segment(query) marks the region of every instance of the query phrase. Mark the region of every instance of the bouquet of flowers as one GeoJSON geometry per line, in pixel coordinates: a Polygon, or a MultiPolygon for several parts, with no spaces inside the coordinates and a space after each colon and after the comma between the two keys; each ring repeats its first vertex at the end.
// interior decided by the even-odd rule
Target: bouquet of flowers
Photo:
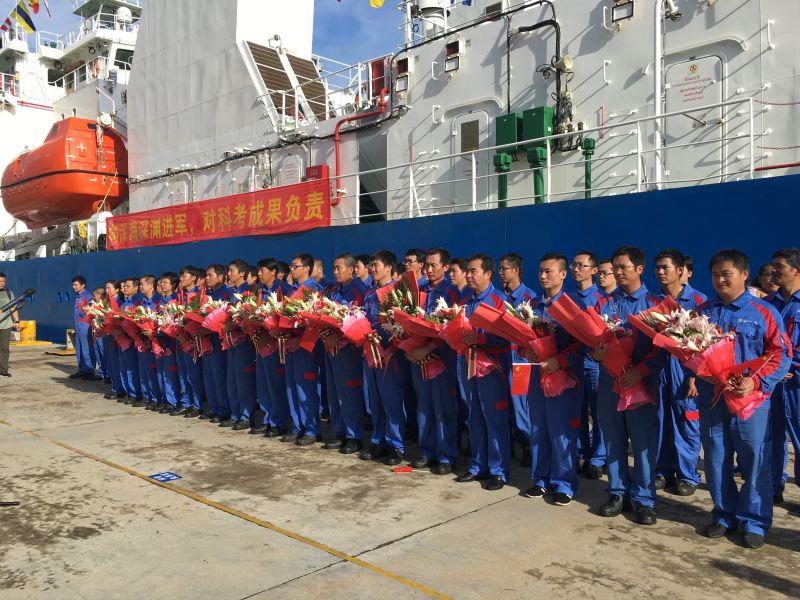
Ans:
{"type": "Polygon", "coordinates": [[[176,339],[184,333],[183,327],[184,325],[184,306],[178,303],[168,303],[161,306],[157,321],[159,331],[169,337],[176,339]]]}
{"type": "Polygon", "coordinates": [[[279,316],[283,301],[277,293],[273,292],[264,296],[248,319],[248,328],[251,332],[251,338],[258,354],[263,357],[269,356],[278,351],[278,343],[275,336],[270,334],[278,329],[279,316]]]}
{"type": "Polygon", "coordinates": [[[394,287],[384,287],[377,291],[379,302],[379,317],[383,321],[382,326],[392,340],[401,340],[405,333],[403,327],[396,319],[396,313],[403,313],[409,316],[425,318],[425,310],[420,306],[418,286],[416,296],[413,290],[409,285],[408,277],[397,282],[394,287]]]}
{"type": "Polygon", "coordinates": [[[199,308],[198,315],[202,317],[201,325],[205,330],[219,334],[225,322],[229,320],[230,316],[228,309],[229,303],[224,300],[217,300],[209,299],[199,308]]]}
{"type": "Polygon", "coordinates": [[[99,338],[106,333],[103,331],[107,321],[108,314],[111,312],[111,308],[103,303],[92,300],[87,305],[83,307],[84,316],[83,320],[91,325],[94,338],[99,338]]]}

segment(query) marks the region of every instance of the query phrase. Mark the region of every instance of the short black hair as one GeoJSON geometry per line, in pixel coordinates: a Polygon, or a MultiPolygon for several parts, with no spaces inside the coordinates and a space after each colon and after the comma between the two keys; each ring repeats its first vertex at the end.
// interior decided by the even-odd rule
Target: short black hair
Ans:
{"type": "Polygon", "coordinates": [[[105,283],[106,286],[110,284],[114,286],[115,289],[119,290],[120,288],[119,282],[116,280],[112,280],[107,280],[105,283]]]}
{"type": "Polygon", "coordinates": [[[219,263],[215,263],[208,266],[206,270],[211,270],[219,276],[224,277],[227,273],[227,268],[223,265],[219,263]]]}
{"type": "Polygon", "coordinates": [[[158,280],[162,280],[165,279],[169,280],[173,288],[177,288],[179,284],[179,277],[177,273],[169,271],[162,273],[158,280]]]}
{"type": "Polygon", "coordinates": [[[346,252],[336,256],[334,260],[339,260],[339,259],[343,260],[348,268],[355,268],[356,259],[353,254],[349,253],[350,252],[346,252]]]}
{"type": "Polygon", "coordinates": [[[476,253],[470,257],[468,262],[471,262],[477,260],[481,261],[481,267],[484,272],[488,272],[495,273],[495,264],[493,258],[487,254],[481,253],[476,253]]]}
{"type": "Polygon", "coordinates": [[[258,275],[258,267],[257,267],[253,265],[248,265],[247,270],[247,276],[250,277],[257,277],[258,275]]]}
{"type": "Polygon", "coordinates": [[[413,256],[416,258],[417,262],[424,262],[425,255],[425,251],[419,248],[411,248],[405,252],[404,257],[413,256]]]}
{"type": "Polygon", "coordinates": [[[121,281],[126,282],[132,282],[138,289],[139,285],[139,277],[134,276],[130,276],[130,277],[125,278],[121,281]]]}
{"type": "Polygon", "coordinates": [[[601,264],[610,263],[608,264],[613,264],[613,260],[610,258],[605,258],[603,259],[599,259],[597,265],[598,263],[598,267],[601,264]]]}
{"type": "Polygon", "coordinates": [[[237,259],[230,260],[229,267],[234,267],[238,272],[246,275],[248,271],[249,266],[247,262],[242,259],[237,259]]]}
{"type": "Polygon", "coordinates": [[[366,254],[359,254],[355,256],[355,260],[356,262],[360,262],[366,266],[369,264],[370,260],[370,256],[366,254]]]}
{"type": "Polygon", "coordinates": [[[289,267],[288,263],[287,263],[283,261],[275,261],[278,266],[278,273],[283,275],[284,277],[288,275],[290,270],[289,267]]]}
{"type": "Polygon", "coordinates": [[[627,255],[635,267],[641,266],[645,266],[646,262],[646,255],[640,248],[630,245],[623,245],[615,250],[612,256],[612,260],[620,256],[627,255]]]}
{"type": "Polygon", "coordinates": [[[140,277],[140,281],[144,280],[153,285],[155,285],[156,281],[156,279],[154,275],[150,274],[147,274],[140,277]]]}
{"type": "Polygon", "coordinates": [[[504,261],[508,262],[510,267],[518,269],[520,273],[521,278],[523,274],[523,260],[522,256],[516,253],[508,253],[499,258],[499,263],[504,261]]]}
{"type": "Polygon", "coordinates": [[[684,266],[687,272],[693,272],[694,258],[690,255],[685,255],[685,253],[683,257],[684,261],[684,266]]]}
{"type": "Polygon", "coordinates": [[[540,259],[540,263],[547,261],[553,260],[561,263],[561,270],[567,270],[567,259],[565,255],[558,253],[552,252],[550,253],[545,253],[540,259]]]}
{"type": "Polygon", "coordinates": [[[6,278],[6,274],[2,272],[0,272],[0,278],[6,278]]]}
{"type": "Polygon", "coordinates": [[[709,263],[709,270],[726,262],[730,262],[732,266],[741,272],[750,271],[749,264],[749,259],[747,255],[738,249],[729,248],[727,249],[722,249],[713,255],[709,263]]]}
{"type": "Polygon", "coordinates": [[[449,251],[442,247],[435,247],[428,250],[424,253],[424,259],[435,254],[439,255],[442,265],[449,265],[451,257],[449,251]]]}
{"type": "Polygon", "coordinates": [[[576,257],[582,255],[588,256],[591,267],[596,267],[599,265],[599,261],[597,255],[591,251],[587,250],[581,250],[576,252],[574,256],[576,257]]]}
{"type": "Polygon", "coordinates": [[[661,260],[666,259],[670,260],[675,267],[685,267],[685,256],[679,251],[675,249],[666,249],[659,252],[655,257],[655,262],[657,263],[661,260]]]}
{"type": "Polygon", "coordinates": [[[198,271],[199,271],[198,267],[197,267],[193,265],[185,265],[180,271],[180,275],[187,273],[195,277],[198,277],[198,271]]]}
{"type": "Polygon", "coordinates": [[[792,269],[800,269],[800,248],[794,247],[786,247],[788,248],[783,248],[775,252],[772,257],[774,259],[784,259],[792,269]]]}
{"type": "MultiPolygon", "coordinates": [[[[273,264],[276,262],[274,258],[264,258],[260,260],[258,260],[256,265],[258,269],[265,268],[269,268],[269,264],[273,264]]],[[[275,270],[277,269],[273,268],[269,270],[275,270]]]]}
{"type": "Polygon", "coordinates": [[[394,271],[397,267],[398,262],[396,255],[392,252],[388,250],[380,250],[375,252],[371,258],[371,260],[376,261],[380,261],[384,265],[390,267],[394,271]]]}
{"type": "Polygon", "coordinates": [[[313,269],[315,263],[314,259],[311,254],[305,253],[301,253],[294,256],[291,260],[299,259],[302,265],[308,267],[309,269],[313,269]]]}
{"type": "Polygon", "coordinates": [[[468,260],[465,258],[451,258],[450,266],[458,266],[462,272],[467,270],[468,260]]]}
{"type": "Polygon", "coordinates": [[[86,278],[81,275],[77,275],[72,278],[71,282],[74,283],[76,282],[80,284],[85,286],[86,284],[86,278]]]}

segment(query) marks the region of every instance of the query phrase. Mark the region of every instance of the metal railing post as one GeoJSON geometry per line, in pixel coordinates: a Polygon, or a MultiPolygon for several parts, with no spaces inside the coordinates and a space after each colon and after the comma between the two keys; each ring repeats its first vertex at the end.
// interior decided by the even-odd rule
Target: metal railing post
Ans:
{"type": "Polygon", "coordinates": [[[472,208],[473,212],[477,210],[477,196],[476,173],[476,159],[475,154],[473,151],[470,156],[471,162],[471,186],[472,208]]]}
{"type": "Polygon", "coordinates": [[[355,186],[356,192],[355,196],[356,200],[356,223],[359,224],[361,223],[360,196],[360,177],[357,173],[355,180],[355,186]]]}
{"type": "Polygon", "coordinates": [[[414,186],[413,169],[413,165],[409,163],[409,192],[408,203],[409,201],[408,217],[411,218],[413,217],[413,196],[414,186]]]}
{"type": "Polygon", "coordinates": [[[551,192],[551,154],[550,141],[549,137],[546,141],[546,172],[547,176],[545,202],[549,204],[551,192]]]}
{"type": "Polygon", "coordinates": [[[637,192],[641,192],[642,174],[642,146],[641,127],[641,123],[637,120],[636,127],[637,142],[636,159],[637,163],[636,167],[637,181],[636,186],[637,192]]]}
{"type": "Polygon", "coordinates": [[[751,180],[755,178],[755,141],[754,118],[754,104],[752,96],[749,100],[749,117],[750,121],[749,126],[750,150],[750,161],[749,168],[751,180]]]}

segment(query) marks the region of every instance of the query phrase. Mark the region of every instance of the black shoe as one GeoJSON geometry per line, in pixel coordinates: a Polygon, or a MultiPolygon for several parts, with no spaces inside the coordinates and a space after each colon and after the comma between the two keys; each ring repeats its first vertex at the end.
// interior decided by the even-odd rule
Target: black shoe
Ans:
{"type": "Polygon", "coordinates": [[[317,440],[316,436],[307,434],[300,437],[296,439],[295,444],[299,446],[309,446],[315,443],[317,440]]]}
{"type": "Polygon", "coordinates": [[[655,512],[654,508],[645,506],[638,506],[636,513],[636,517],[637,523],[644,525],[655,525],[657,522],[656,512],[655,512]]]}
{"type": "Polygon", "coordinates": [[[358,452],[361,448],[363,443],[359,440],[351,439],[347,439],[346,441],[339,450],[340,453],[345,454],[352,454],[358,452]]]}
{"type": "Polygon", "coordinates": [[[655,489],[661,491],[659,490],[663,490],[666,486],[666,479],[665,477],[661,475],[657,475],[655,479],[655,489]]]}
{"type": "Polygon", "coordinates": [[[84,374],[85,373],[77,372],[79,373],[74,373],[70,375],[69,374],[69,379],[78,379],[83,378],[84,374]]]}
{"type": "Polygon", "coordinates": [[[764,544],[764,536],[751,532],[745,532],[743,535],[743,543],[746,548],[755,549],[761,548],[764,544]]]}
{"type": "Polygon", "coordinates": [[[524,492],[525,497],[536,498],[542,497],[547,494],[547,490],[541,486],[535,485],[530,488],[524,492]]]}
{"type": "Polygon", "coordinates": [[[249,420],[239,419],[234,425],[233,423],[232,429],[235,431],[239,431],[249,429],[251,425],[250,424],[249,420]]]}
{"type": "Polygon", "coordinates": [[[376,444],[370,444],[369,446],[365,446],[359,453],[359,458],[362,460],[374,460],[378,458],[381,450],[380,445],[376,444]]]}
{"type": "Polygon", "coordinates": [[[134,401],[131,404],[132,407],[143,407],[147,405],[149,403],[142,399],[138,399],[134,401]]]}
{"type": "Polygon", "coordinates": [[[251,427],[248,433],[252,435],[264,434],[266,432],[267,428],[265,425],[261,424],[257,425],[255,425],[251,427]]]}
{"type": "Polygon", "coordinates": [[[338,437],[333,439],[326,442],[323,446],[324,449],[331,450],[339,450],[344,444],[344,440],[338,437]]]}
{"type": "Polygon", "coordinates": [[[618,495],[610,495],[608,501],[598,509],[598,513],[600,516],[611,517],[617,516],[623,512],[631,510],[631,506],[629,498],[618,495]]]}
{"type": "Polygon", "coordinates": [[[227,418],[220,421],[220,422],[217,427],[226,428],[231,428],[233,427],[235,423],[234,422],[231,418],[227,418]]]}
{"type": "Polygon", "coordinates": [[[282,442],[288,443],[291,442],[293,443],[297,441],[298,437],[297,433],[291,432],[286,432],[280,439],[281,443],[282,442]]]}
{"type": "Polygon", "coordinates": [[[694,494],[696,489],[695,485],[689,482],[683,480],[679,480],[675,488],[675,493],[679,496],[690,496],[694,494]]]}
{"type": "Polygon", "coordinates": [[[202,413],[198,416],[199,420],[208,420],[210,421],[212,417],[213,416],[209,414],[204,412],[200,412],[202,413]]]}
{"type": "Polygon", "coordinates": [[[105,399],[116,399],[117,397],[117,395],[116,394],[112,392],[109,392],[103,395],[104,400],[105,399]]]}
{"type": "Polygon", "coordinates": [[[0,376],[7,377],[11,377],[11,373],[7,371],[0,371],[0,376]]]}
{"type": "Polygon", "coordinates": [[[158,412],[160,414],[171,414],[172,408],[169,404],[164,404],[166,405],[161,406],[158,412]]]}
{"type": "Polygon", "coordinates": [[[599,479],[603,476],[604,468],[605,467],[588,464],[584,471],[583,475],[586,479],[590,479],[594,480],[599,479]]]}
{"type": "Polygon", "coordinates": [[[728,528],[721,524],[716,522],[714,522],[706,526],[703,530],[703,535],[709,538],[719,538],[725,535],[734,531],[734,529],[728,528]]]}
{"type": "Polygon", "coordinates": [[[580,475],[584,473],[586,469],[589,464],[588,461],[587,461],[582,458],[578,458],[576,464],[576,472],[580,475]]]}
{"type": "Polygon", "coordinates": [[[779,492],[774,494],[773,495],[773,505],[778,505],[783,504],[784,500],[783,492],[779,492]]]}
{"type": "Polygon", "coordinates": [[[403,459],[403,455],[400,450],[395,448],[390,448],[387,453],[383,460],[383,463],[389,466],[393,466],[397,465],[401,463],[403,459]]]}
{"type": "Polygon", "coordinates": [[[565,506],[571,503],[572,497],[562,492],[554,492],[552,500],[554,505],[561,506],[565,506]]]}
{"type": "Polygon", "coordinates": [[[431,468],[431,473],[438,475],[446,475],[452,473],[452,465],[448,463],[440,463],[432,467],[431,468]]]}
{"type": "Polygon", "coordinates": [[[105,378],[104,377],[103,382],[107,384],[111,384],[112,382],[113,381],[109,378],[105,378]]]}
{"type": "Polygon", "coordinates": [[[416,469],[422,469],[431,466],[431,461],[428,457],[422,456],[411,462],[411,466],[416,469]]]}
{"type": "Polygon", "coordinates": [[[221,423],[222,419],[221,417],[217,415],[214,415],[209,418],[209,422],[215,424],[221,423]]]}
{"type": "Polygon", "coordinates": [[[281,437],[286,434],[286,430],[275,427],[272,427],[264,432],[264,437],[269,438],[281,437]]]}
{"type": "Polygon", "coordinates": [[[82,378],[89,381],[102,381],[102,377],[99,376],[94,374],[91,374],[87,377],[82,378]]]}
{"type": "Polygon", "coordinates": [[[92,380],[96,377],[94,374],[90,373],[85,373],[80,376],[80,379],[85,381],[92,380]]]}
{"type": "Polygon", "coordinates": [[[486,484],[484,489],[491,491],[496,491],[501,489],[505,486],[505,482],[502,477],[498,476],[492,476],[486,484]]]}
{"type": "Polygon", "coordinates": [[[182,407],[178,406],[177,406],[173,408],[172,409],[169,413],[170,416],[178,416],[183,415],[186,411],[182,407]]]}
{"type": "Polygon", "coordinates": [[[520,459],[520,466],[525,467],[532,467],[532,457],[531,452],[529,447],[524,447],[523,450],[522,455],[520,459]]]}
{"type": "Polygon", "coordinates": [[[477,477],[469,471],[461,475],[456,478],[455,481],[461,483],[466,483],[470,482],[477,481],[477,477]]]}
{"type": "Polygon", "coordinates": [[[150,411],[158,410],[158,404],[155,402],[151,401],[152,402],[148,402],[144,409],[150,411]]]}

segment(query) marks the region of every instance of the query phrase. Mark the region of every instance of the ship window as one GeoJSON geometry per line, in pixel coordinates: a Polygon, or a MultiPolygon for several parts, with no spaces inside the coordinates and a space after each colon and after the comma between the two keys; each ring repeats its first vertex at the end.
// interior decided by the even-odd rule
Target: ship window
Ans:
{"type": "Polygon", "coordinates": [[[134,52],[128,49],[118,49],[115,54],[114,65],[118,67],[123,69],[130,70],[133,56],[134,52]]]}
{"type": "Polygon", "coordinates": [[[62,88],[64,84],[62,71],[57,69],[47,69],[47,76],[48,84],[57,86],[62,88]]]}
{"type": "Polygon", "coordinates": [[[479,135],[479,129],[480,125],[478,120],[472,120],[461,124],[461,152],[469,152],[477,150],[480,148],[479,135]]]}
{"type": "Polygon", "coordinates": [[[490,5],[486,5],[484,15],[491,18],[500,16],[502,9],[502,2],[498,2],[490,5]]]}

